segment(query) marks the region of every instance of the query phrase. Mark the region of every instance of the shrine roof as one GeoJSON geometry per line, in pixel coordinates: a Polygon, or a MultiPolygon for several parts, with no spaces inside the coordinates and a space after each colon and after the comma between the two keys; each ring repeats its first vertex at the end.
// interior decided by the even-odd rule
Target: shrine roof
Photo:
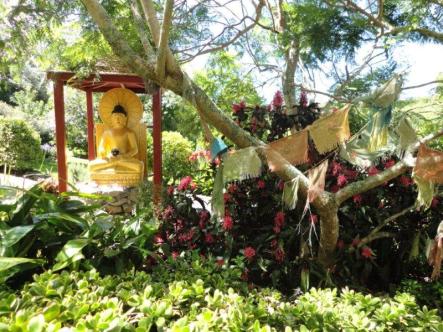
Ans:
{"type": "Polygon", "coordinates": [[[133,74],[127,74],[107,72],[101,72],[93,74],[87,77],[78,78],[74,72],[62,71],[47,71],[47,79],[55,81],[61,81],[65,84],[71,87],[85,91],[100,92],[105,92],[114,88],[124,87],[133,91],[136,93],[146,93],[145,85],[141,77],[133,74]]]}

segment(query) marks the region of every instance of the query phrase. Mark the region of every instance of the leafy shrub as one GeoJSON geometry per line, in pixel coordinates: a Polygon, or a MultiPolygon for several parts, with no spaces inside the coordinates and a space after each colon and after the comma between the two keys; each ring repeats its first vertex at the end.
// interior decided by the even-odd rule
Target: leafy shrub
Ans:
{"type": "Polygon", "coordinates": [[[121,219],[117,217],[113,217],[99,210],[98,206],[85,203],[75,197],[97,200],[102,196],[73,193],[61,195],[55,195],[44,191],[38,184],[13,202],[2,202],[0,209],[2,216],[2,227],[0,233],[0,281],[3,282],[14,276],[13,283],[18,284],[26,279],[27,275],[21,272],[41,266],[52,267],[55,271],[71,266],[79,266],[80,262],[84,262],[87,267],[94,267],[105,273],[118,272],[136,266],[141,267],[145,258],[149,256],[153,236],[157,229],[152,219],[152,211],[145,207],[141,217],[137,216],[129,219],[121,219]]]}
{"type": "Polygon", "coordinates": [[[17,170],[25,170],[35,167],[42,160],[42,152],[40,146],[41,141],[38,133],[34,130],[23,120],[0,118],[0,135],[2,142],[0,145],[0,164],[6,164],[17,170]]]}
{"type": "Polygon", "coordinates": [[[367,295],[344,289],[340,292],[330,289],[320,290],[312,289],[307,293],[295,299],[288,299],[272,289],[247,288],[247,284],[241,281],[242,258],[219,264],[211,258],[199,259],[198,254],[179,257],[165,265],[161,264],[155,267],[152,272],[130,272],[117,276],[100,277],[96,271],[54,273],[50,271],[34,276],[34,281],[26,285],[16,294],[9,290],[0,291],[0,331],[16,330],[55,331],[63,327],[72,328],[76,330],[171,331],[308,331],[335,330],[384,331],[440,331],[443,327],[442,321],[435,310],[419,307],[412,296],[406,293],[399,294],[392,298],[367,295]]]}
{"type": "MultiPolygon", "coordinates": [[[[262,285],[272,284],[287,293],[300,286],[305,289],[309,285],[351,285],[387,290],[391,283],[397,283],[413,271],[419,272],[413,264],[408,264],[409,258],[414,256],[412,246],[417,236],[421,239],[434,236],[436,228],[443,215],[443,206],[440,197],[435,197],[432,207],[427,212],[413,210],[390,222],[382,230],[382,235],[360,242],[389,217],[414,205],[417,193],[409,172],[365,193],[356,196],[342,204],[339,210],[340,226],[340,236],[337,246],[336,264],[327,272],[315,261],[320,231],[319,217],[312,207],[304,214],[305,201],[300,199],[295,210],[287,211],[282,206],[282,196],[283,182],[273,173],[265,171],[260,178],[228,184],[224,195],[226,214],[223,220],[210,220],[200,224],[198,205],[194,200],[196,191],[191,186],[181,189],[170,188],[162,216],[161,235],[166,244],[178,252],[199,248],[201,252],[228,257],[244,254],[247,258],[247,275],[249,280],[262,285]]],[[[302,129],[319,117],[318,109],[314,103],[309,105],[301,97],[298,116],[287,116],[280,96],[276,95],[273,104],[268,107],[248,107],[243,103],[233,105],[233,117],[242,127],[265,141],[273,141],[283,136],[294,125],[302,129]]],[[[331,155],[326,180],[326,191],[335,192],[347,184],[370,177],[394,165],[398,159],[387,156],[376,165],[366,170],[359,169],[331,155]]],[[[309,150],[310,163],[299,167],[304,172],[323,159],[313,148],[309,150]]],[[[427,267],[420,271],[422,277],[431,272],[427,267]]]]}
{"type": "MultiPolygon", "coordinates": [[[[162,171],[164,180],[168,183],[173,183],[177,180],[191,173],[194,168],[189,158],[193,150],[193,144],[187,139],[177,132],[170,132],[164,131],[162,134],[162,171]]],[[[148,166],[152,171],[153,155],[153,143],[152,136],[148,134],[147,140],[148,154],[148,166]]]]}

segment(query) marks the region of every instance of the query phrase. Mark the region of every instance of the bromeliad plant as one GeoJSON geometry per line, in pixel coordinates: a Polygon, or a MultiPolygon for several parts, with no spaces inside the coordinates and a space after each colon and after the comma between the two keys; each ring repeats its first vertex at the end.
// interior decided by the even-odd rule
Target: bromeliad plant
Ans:
{"type": "MultiPolygon", "coordinates": [[[[97,205],[86,204],[77,197],[93,199],[102,198],[96,195],[90,195],[70,193],[59,195],[45,191],[41,185],[37,185],[10,202],[4,201],[0,208],[1,215],[0,230],[0,278],[2,282],[15,275],[14,282],[19,283],[26,279],[27,275],[21,272],[40,267],[52,267],[55,271],[71,266],[78,266],[81,261],[87,258],[86,265],[91,265],[105,272],[120,271],[124,268],[142,264],[144,259],[149,253],[149,245],[156,228],[152,218],[142,222],[137,218],[125,221],[113,217],[101,211],[97,205]]],[[[16,189],[10,188],[2,188],[3,194],[10,193],[16,189]]]]}

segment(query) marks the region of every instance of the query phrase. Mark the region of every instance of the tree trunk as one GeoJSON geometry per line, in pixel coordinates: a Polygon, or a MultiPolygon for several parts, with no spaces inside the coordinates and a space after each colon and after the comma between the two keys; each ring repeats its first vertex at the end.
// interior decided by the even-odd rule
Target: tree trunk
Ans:
{"type": "Polygon", "coordinates": [[[296,112],[295,107],[296,103],[295,92],[295,73],[298,63],[299,49],[297,43],[294,41],[292,41],[289,48],[285,53],[286,66],[282,80],[283,92],[287,109],[288,114],[293,114],[296,112]]]}

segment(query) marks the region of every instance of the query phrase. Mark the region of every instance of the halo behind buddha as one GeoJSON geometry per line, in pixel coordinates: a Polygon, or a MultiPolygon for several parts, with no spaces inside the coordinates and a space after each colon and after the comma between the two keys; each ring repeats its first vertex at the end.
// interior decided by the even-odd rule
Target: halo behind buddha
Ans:
{"type": "Polygon", "coordinates": [[[128,121],[127,126],[132,127],[136,126],[140,121],[142,117],[143,110],[143,106],[138,96],[132,91],[128,89],[122,88],[115,88],[106,92],[102,97],[99,104],[99,114],[102,121],[107,125],[111,125],[111,116],[112,112],[117,105],[121,105],[127,113],[128,121]]]}

